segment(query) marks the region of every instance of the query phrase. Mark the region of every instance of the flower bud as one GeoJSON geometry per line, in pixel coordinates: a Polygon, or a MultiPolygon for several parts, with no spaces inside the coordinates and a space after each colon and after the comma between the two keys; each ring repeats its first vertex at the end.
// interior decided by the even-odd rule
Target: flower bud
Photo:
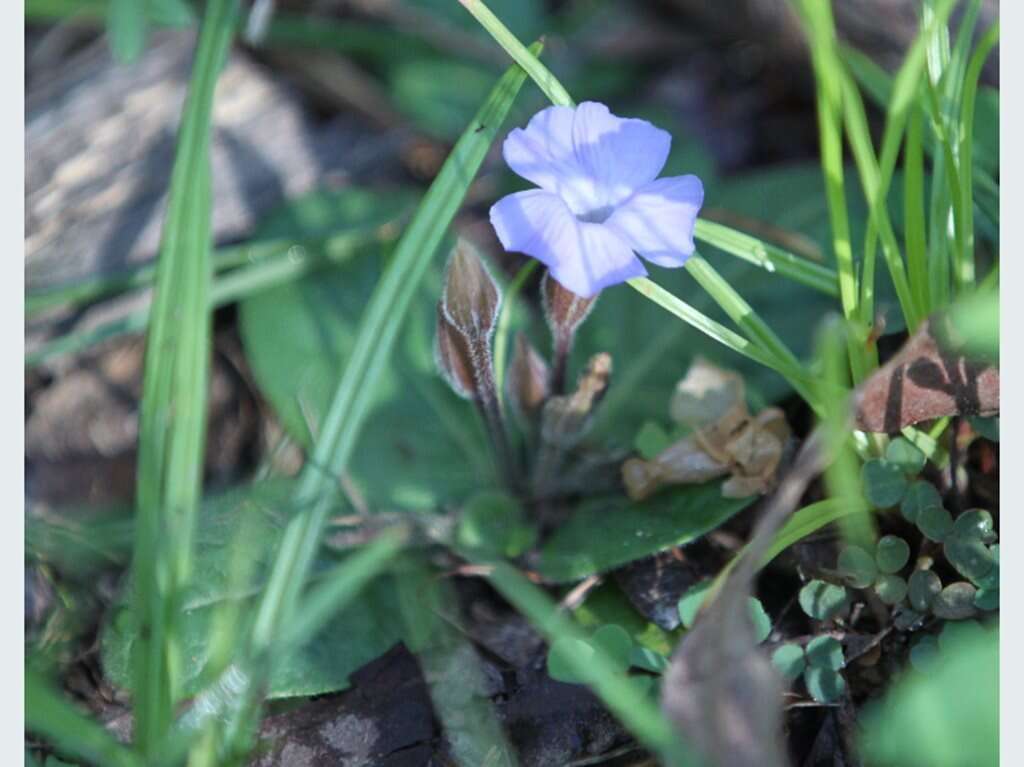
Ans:
{"type": "Polygon", "coordinates": [[[469,340],[488,339],[496,324],[501,303],[501,292],[478,253],[467,241],[460,239],[456,244],[448,261],[444,291],[441,302],[442,309],[448,322],[469,340]]]}
{"type": "Polygon", "coordinates": [[[541,286],[542,300],[545,316],[552,333],[556,339],[567,338],[570,344],[578,328],[589,314],[596,302],[596,296],[592,298],[583,298],[565,288],[556,280],[551,277],[549,273],[545,273],[541,286]]]}
{"type": "Polygon", "coordinates": [[[437,308],[437,321],[435,341],[435,360],[442,375],[456,394],[467,399],[477,398],[477,383],[475,378],[471,348],[464,337],[446,317],[440,305],[437,308]]]}
{"type": "Polygon", "coordinates": [[[530,419],[540,410],[550,393],[550,373],[547,363],[520,332],[516,338],[514,353],[508,371],[506,384],[509,402],[514,406],[522,418],[530,419]]]}

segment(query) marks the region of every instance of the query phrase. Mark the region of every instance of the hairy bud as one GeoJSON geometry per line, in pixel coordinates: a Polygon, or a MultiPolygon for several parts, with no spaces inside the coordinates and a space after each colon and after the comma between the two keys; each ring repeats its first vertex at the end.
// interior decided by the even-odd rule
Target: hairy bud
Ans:
{"type": "Polygon", "coordinates": [[[592,298],[584,298],[571,292],[546,273],[542,281],[541,290],[544,313],[553,338],[554,358],[554,371],[552,377],[552,389],[559,393],[564,389],[567,364],[577,330],[588,315],[596,302],[596,296],[592,298]]]}
{"type": "Polygon", "coordinates": [[[520,332],[516,338],[514,353],[508,370],[506,386],[509,401],[524,419],[529,419],[536,415],[550,394],[550,373],[547,363],[520,332]]]}
{"type": "Polygon", "coordinates": [[[438,305],[435,344],[435,358],[438,368],[449,385],[459,396],[468,399],[477,398],[477,386],[474,370],[472,350],[465,338],[446,317],[441,307],[438,305]]]}
{"type": "Polygon", "coordinates": [[[456,244],[449,259],[441,305],[446,318],[456,329],[469,339],[488,339],[496,324],[501,303],[501,294],[497,284],[491,276],[481,257],[469,243],[460,239],[456,244]]]}

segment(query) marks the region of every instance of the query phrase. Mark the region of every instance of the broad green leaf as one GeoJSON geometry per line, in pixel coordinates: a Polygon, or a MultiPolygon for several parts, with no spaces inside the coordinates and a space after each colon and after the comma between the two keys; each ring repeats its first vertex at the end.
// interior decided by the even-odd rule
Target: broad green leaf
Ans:
{"type": "MultiPolygon", "coordinates": [[[[371,414],[373,426],[365,431],[350,466],[351,480],[373,506],[433,509],[445,500],[456,500],[495,481],[486,442],[472,405],[456,397],[437,375],[432,353],[436,302],[440,294],[439,276],[432,273],[416,296],[401,344],[377,384],[371,414]]],[[[240,327],[246,353],[260,389],[273,405],[290,435],[303,445],[311,447],[354,344],[365,301],[386,267],[386,254],[379,248],[293,282],[251,296],[240,303],[240,327]]],[[[388,222],[410,202],[407,190],[373,191],[350,189],[337,193],[318,192],[286,206],[264,224],[261,236],[314,238],[327,232],[388,222]]]]}
{"type": "Polygon", "coordinates": [[[543,547],[538,570],[543,577],[556,582],[567,582],[611,569],[670,547],[690,542],[719,526],[751,503],[755,498],[729,499],[722,497],[719,482],[671,489],[643,502],[634,502],[622,496],[608,496],[584,501],[567,521],[557,529],[543,547]]]}
{"type": "MultiPolygon", "coordinates": [[[[861,747],[870,764],[898,764],[902,767],[959,767],[963,765],[994,767],[999,764],[999,636],[997,631],[979,631],[947,643],[940,651],[937,664],[924,662],[926,673],[906,674],[890,689],[881,703],[872,704],[863,717],[864,726],[861,747]]],[[[933,645],[929,651],[934,658],[935,649],[933,645]]]]}
{"type": "MultiPolygon", "coordinates": [[[[196,532],[196,548],[191,585],[185,597],[178,625],[178,640],[181,646],[183,685],[186,694],[196,694],[223,669],[217,654],[218,611],[236,609],[235,635],[244,637],[254,615],[255,603],[266,583],[275,549],[287,519],[297,511],[288,503],[295,484],[289,480],[277,480],[237,489],[205,501],[196,532]],[[244,566],[239,570],[239,557],[244,558],[244,566]]],[[[271,698],[318,694],[347,688],[349,674],[380,655],[404,637],[396,593],[389,577],[372,580],[354,601],[338,613],[310,640],[276,664],[266,694],[271,698]]],[[[101,639],[103,667],[107,677],[114,685],[132,690],[130,659],[136,636],[132,602],[116,608],[104,627],[101,639]]],[[[313,578],[317,581],[330,573],[334,559],[324,558],[318,561],[313,578]]]]}
{"type": "Polygon", "coordinates": [[[615,624],[625,629],[633,639],[635,645],[662,656],[670,656],[678,637],[678,631],[667,632],[656,624],[649,621],[636,610],[615,582],[606,582],[587,595],[587,599],[573,612],[573,616],[580,625],[589,629],[596,629],[607,624],[615,624]]]}

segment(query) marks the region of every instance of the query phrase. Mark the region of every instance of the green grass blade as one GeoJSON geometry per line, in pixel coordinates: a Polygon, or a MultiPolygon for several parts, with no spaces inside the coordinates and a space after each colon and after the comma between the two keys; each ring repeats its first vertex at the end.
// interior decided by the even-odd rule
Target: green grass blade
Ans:
{"type": "Polygon", "coordinates": [[[211,0],[206,9],[178,139],[157,273],[151,324],[147,342],[140,424],[133,579],[140,622],[134,656],[135,738],[142,752],[150,756],[170,726],[179,694],[177,675],[179,664],[175,620],[191,565],[192,531],[200,494],[209,356],[209,309],[211,234],[209,146],[213,96],[218,75],[230,45],[237,7],[233,0],[211,0]]]}
{"type": "Polygon", "coordinates": [[[920,109],[914,107],[909,114],[904,152],[905,156],[904,173],[904,222],[908,271],[908,277],[915,302],[925,316],[931,312],[931,300],[927,261],[927,250],[926,215],[924,197],[925,179],[923,157],[923,119],[920,109]]]}
{"type": "Polygon", "coordinates": [[[999,40],[999,26],[998,21],[984,34],[972,56],[966,70],[960,121],[961,128],[960,145],[960,162],[966,171],[960,174],[961,187],[960,192],[964,232],[964,252],[962,258],[961,277],[963,281],[973,285],[976,271],[974,253],[975,248],[973,175],[970,171],[973,167],[973,134],[976,98],[981,72],[987,58],[999,40]]]}
{"type": "Polygon", "coordinates": [[[39,673],[30,668],[25,669],[25,730],[42,735],[65,754],[91,763],[119,767],[142,767],[143,761],[115,740],[105,728],[78,710],[47,683],[39,673]]]}
{"type": "Polygon", "coordinates": [[[553,104],[558,105],[573,106],[572,98],[555,76],[547,69],[531,51],[518,40],[484,3],[477,0],[460,0],[461,3],[490,34],[495,40],[541,89],[553,104]]]}
{"type": "Polygon", "coordinates": [[[347,465],[359,433],[367,417],[378,378],[382,372],[413,297],[484,158],[501,127],[527,75],[517,66],[506,72],[453,149],[397,245],[388,268],[378,284],[363,315],[354,348],[325,419],[321,425],[319,441],[300,480],[297,500],[301,503],[313,501],[312,508],[294,518],[286,530],[257,617],[253,635],[254,650],[259,653],[270,650],[279,628],[289,622],[316,550],[329,507],[323,500],[347,465]]]}
{"type": "MultiPolygon", "coordinates": [[[[615,666],[598,647],[589,659],[579,659],[581,677],[594,678],[593,689],[609,709],[643,745],[660,754],[668,765],[693,765],[694,759],[682,748],[671,726],[651,700],[639,690],[627,676],[617,672],[615,666]]],[[[494,564],[489,580],[499,593],[535,626],[549,643],[563,637],[585,639],[586,635],[573,620],[560,611],[548,596],[512,567],[504,563],[494,564]]]]}
{"type": "MultiPolygon", "coordinates": [[[[251,264],[230,270],[214,279],[210,295],[210,308],[218,308],[268,288],[298,279],[324,266],[351,258],[368,246],[391,241],[392,235],[383,229],[367,228],[337,234],[326,239],[301,243],[291,240],[275,240],[235,249],[224,249],[225,262],[241,259],[251,264]]],[[[77,331],[47,341],[25,356],[26,368],[60,356],[80,352],[106,340],[145,329],[149,321],[150,309],[144,308],[122,317],[85,330],[77,331]]],[[[144,280],[148,275],[141,271],[129,279],[144,280]]]]}
{"type": "Polygon", "coordinates": [[[786,377],[790,384],[815,410],[819,410],[816,394],[803,381],[804,374],[801,363],[789,348],[727,281],[705,260],[696,253],[686,262],[686,269],[702,287],[723,309],[748,338],[771,356],[777,369],[800,371],[800,378],[786,377]]]}
{"type": "Polygon", "coordinates": [[[356,597],[365,585],[383,570],[402,549],[404,537],[398,530],[386,532],[368,544],[360,548],[332,571],[323,575],[319,583],[304,599],[293,621],[284,629],[279,646],[286,648],[298,648],[317,634],[324,625],[356,597]]]}
{"type": "Polygon", "coordinates": [[[770,273],[774,273],[833,297],[839,298],[838,275],[836,271],[828,267],[814,262],[752,236],[716,222],[698,218],[693,235],[699,240],[740,258],[770,273]]]}

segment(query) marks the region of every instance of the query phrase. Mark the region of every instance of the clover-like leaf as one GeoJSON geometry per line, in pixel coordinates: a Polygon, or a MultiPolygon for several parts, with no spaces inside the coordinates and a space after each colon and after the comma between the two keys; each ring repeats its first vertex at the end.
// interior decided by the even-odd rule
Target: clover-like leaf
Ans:
{"type": "Polygon", "coordinates": [[[994,523],[991,513],[982,509],[971,509],[961,513],[955,520],[951,534],[959,538],[967,540],[976,540],[989,545],[996,540],[996,534],[994,528],[994,523]]]}
{"type": "Polygon", "coordinates": [[[991,611],[999,609],[999,587],[985,587],[977,590],[974,600],[974,606],[980,610],[987,611],[991,611]]]}
{"type": "Polygon", "coordinates": [[[952,529],[953,521],[951,514],[943,507],[928,506],[921,509],[916,519],[916,523],[920,531],[929,539],[936,542],[943,542],[952,529]]]}
{"type": "Polygon", "coordinates": [[[836,671],[846,666],[842,645],[836,638],[827,635],[815,637],[807,644],[805,653],[807,662],[809,666],[836,671]]]}
{"type": "Polygon", "coordinates": [[[902,515],[911,523],[916,523],[922,511],[929,508],[942,508],[942,499],[937,489],[927,481],[919,480],[911,485],[904,496],[900,507],[902,515]]]}
{"type": "Polygon", "coordinates": [[[925,455],[919,448],[904,437],[898,437],[892,440],[886,450],[885,458],[887,462],[899,467],[905,474],[917,474],[924,468],[927,459],[925,455]]]}
{"type": "Polygon", "coordinates": [[[808,616],[823,621],[833,618],[847,607],[849,600],[849,595],[845,588],[816,579],[807,583],[801,590],[799,594],[799,602],[801,607],[808,616]]]}
{"type": "Polygon", "coordinates": [[[929,570],[916,570],[911,575],[908,582],[908,593],[911,606],[920,613],[930,610],[932,603],[942,590],[942,584],[939,576],[929,570]]]}
{"type": "Polygon", "coordinates": [[[884,574],[879,576],[874,586],[874,590],[885,604],[891,605],[895,605],[901,602],[906,597],[908,589],[907,582],[901,576],[889,574],[884,574]]]}
{"type": "Polygon", "coordinates": [[[893,574],[899,571],[907,564],[910,554],[910,547],[902,538],[892,535],[887,535],[878,540],[876,547],[875,559],[881,572],[887,574],[893,574]]]}
{"type": "Polygon", "coordinates": [[[961,575],[975,583],[981,582],[992,570],[997,565],[989,550],[981,540],[974,538],[962,538],[952,533],[946,538],[943,548],[946,558],[961,575]]]}
{"type": "Polygon", "coordinates": [[[867,588],[873,584],[878,573],[878,568],[874,558],[864,549],[855,545],[845,546],[839,556],[837,567],[839,571],[849,584],[855,588],[867,588]]]}
{"type": "Polygon", "coordinates": [[[805,650],[795,643],[784,643],[775,650],[771,657],[772,664],[787,682],[792,682],[801,675],[806,667],[805,650]]]}
{"type": "Polygon", "coordinates": [[[810,666],[805,670],[804,677],[808,691],[815,700],[821,703],[833,703],[842,697],[846,689],[845,679],[836,671],[814,666],[810,666]]]}
{"type": "Polygon", "coordinates": [[[977,589],[971,584],[960,580],[946,586],[933,601],[931,607],[932,611],[937,617],[949,620],[962,620],[973,616],[976,612],[974,601],[977,589]]]}
{"type": "Polygon", "coordinates": [[[861,476],[864,493],[869,502],[877,508],[883,509],[895,506],[901,502],[907,490],[907,480],[900,467],[882,459],[874,459],[866,462],[862,468],[861,476]]]}

